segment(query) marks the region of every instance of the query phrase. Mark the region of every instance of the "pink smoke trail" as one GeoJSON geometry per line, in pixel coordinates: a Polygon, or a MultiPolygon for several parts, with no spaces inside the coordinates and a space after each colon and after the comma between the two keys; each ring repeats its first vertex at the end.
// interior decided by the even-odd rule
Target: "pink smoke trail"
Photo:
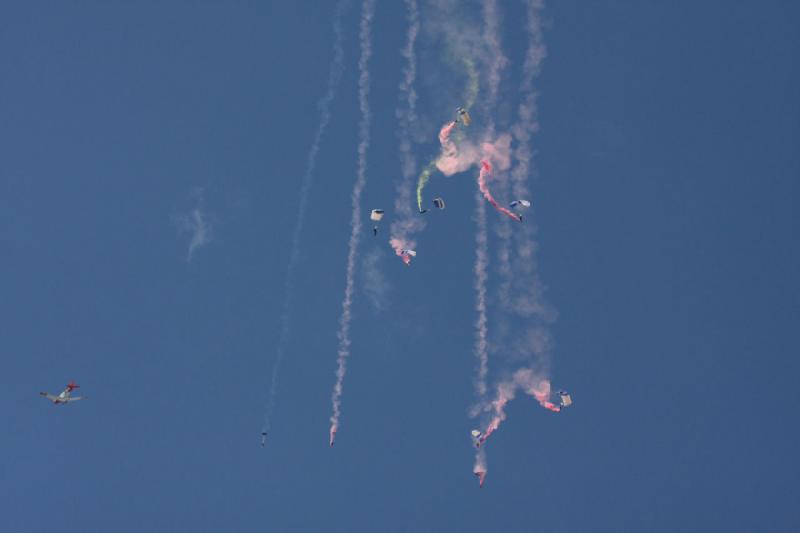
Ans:
{"type": "Polygon", "coordinates": [[[481,160],[481,169],[478,178],[479,189],[486,199],[495,209],[513,219],[518,221],[522,220],[521,216],[499,205],[492,196],[488,188],[486,181],[487,176],[491,174],[492,168],[489,162],[485,160],[481,160]]]}
{"type": "Polygon", "coordinates": [[[371,43],[371,27],[374,14],[375,0],[364,0],[362,4],[362,17],[360,22],[359,95],[359,104],[361,115],[359,134],[357,177],[351,195],[352,206],[351,233],[348,245],[346,280],[339,331],[337,335],[339,342],[337,360],[336,380],[331,398],[332,404],[332,414],[330,418],[330,445],[332,446],[338,429],[341,412],[341,400],[347,360],[350,355],[351,340],[349,335],[354,282],[355,263],[359,237],[361,233],[361,215],[360,202],[362,191],[366,184],[366,156],[370,141],[369,132],[371,117],[368,99],[370,84],[368,62],[372,54],[371,43]]]}
{"type": "Polygon", "coordinates": [[[406,265],[410,265],[411,260],[411,256],[405,251],[412,248],[409,247],[414,245],[414,241],[407,241],[401,238],[395,237],[390,238],[390,244],[393,248],[397,256],[399,256],[406,265]]]}
{"type": "MultiPolygon", "coordinates": [[[[453,142],[449,141],[450,136],[457,123],[455,121],[451,121],[443,126],[439,133],[438,137],[443,150],[447,149],[450,144],[453,142]]],[[[453,150],[455,147],[453,144],[453,150]]]]}
{"type": "Polygon", "coordinates": [[[479,483],[479,488],[483,487],[485,479],[487,472],[485,451],[482,448],[476,451],[475,462],[473,469],[473,473],[478,477],[479,483]]]}
{"type": "Polygon", "coordinates": [[[441,129],[439,133],[439,139],[441,147],[441,152],[435,163],[436,168],[446,176],[450,176],[456,173],[465,171],[478,162],[479,156],[476,148],[468,143],[462,143],[460,147],[452,141],[450,137],[457,124],[454,120],[445,124],[441,129]]]}
{"type": "Polygon", "coordinates": [[[482,445],[500,426],[506,418],[505,407],[507,403],[514,399],[517,391],[521,389],[527,394],[534,397],[542,407],[553,412],[559,412],[561,408],[550,401],[551,393],[551,385],[549,380],[541,377],[530,368],[519,369],[510,379],[498,383],[495,399],[491,403],[490,409],[492,413],[492,417],[486,429],[478,442],[478,446],[482,445]]]}
{"type": "Polygon", "coordinates": [[[390,245],[407,266],[412,258],[401,250],[416,249],[416,242],[411,236],[425,228],[425,221],[414,213],[411,206],[411,195],[414,185],[416,162],[411,149],[410,129],[416,118],[415,112],[417,96],[414,86],[416,75],[416,64],[415,45],[420,26],[416,0],[406,0],[408,31],[405,45],[401,52],[407,62],[399,88],[401,103],[396,112],[399,122],[398,132],[402,179],[396,185],[397,196],[394,203],[396,218],[390,227],[390,245]]]}

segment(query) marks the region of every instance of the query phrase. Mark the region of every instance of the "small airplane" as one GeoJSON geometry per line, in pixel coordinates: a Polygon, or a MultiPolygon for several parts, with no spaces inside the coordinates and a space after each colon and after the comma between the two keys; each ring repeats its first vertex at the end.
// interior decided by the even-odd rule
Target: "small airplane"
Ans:
{"type": "Polygon", "coordinates": [[[72,381],[71,380],[63,391],[57,395],[55,395],[45,392],[38,393],[55,404],[63,404],[80,400],[86,398],[80,396],[72,397],[71,392],[75,389],[81,387],[72,381]]]}

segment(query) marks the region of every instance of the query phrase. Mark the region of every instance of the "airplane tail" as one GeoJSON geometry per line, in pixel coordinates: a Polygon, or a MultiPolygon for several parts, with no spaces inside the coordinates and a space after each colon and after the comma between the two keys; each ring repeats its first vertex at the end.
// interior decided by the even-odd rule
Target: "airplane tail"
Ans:
{"type": "Polygon", "coordinates": [[[80,388],[80,386],[75,383],[71,380],[67,386],[67,388],[70,392],[71,391],[77,388],[80,388]]]}

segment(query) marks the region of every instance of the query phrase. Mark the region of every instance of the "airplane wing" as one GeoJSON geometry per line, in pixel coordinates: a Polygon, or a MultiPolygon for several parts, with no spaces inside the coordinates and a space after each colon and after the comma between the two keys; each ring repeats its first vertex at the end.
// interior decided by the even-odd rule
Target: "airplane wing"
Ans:
{"type": "Polygon", "coordinates": [[[85,397],[69,397],[64,401],[68,402],[72,402],[80,400],[85,399],[85,397]]]}
{"type": "Polygon", "coordinates": [[[46,392],[40,392],[39,394],[44,397],[50,401],[55,401],[58,399],[57,396],[50,394],[46,392]]]}

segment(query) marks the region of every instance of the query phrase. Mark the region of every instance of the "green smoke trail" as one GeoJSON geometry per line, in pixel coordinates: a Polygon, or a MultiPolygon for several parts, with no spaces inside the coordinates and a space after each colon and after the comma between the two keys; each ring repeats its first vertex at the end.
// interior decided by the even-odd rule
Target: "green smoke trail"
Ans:
{"type": "MultiPolygon", "coordinates": [[[[464,90],[464,109],[468,111],[474,104],[478,95],[479,85],[479,78],[473,58],[467,56],[461,59],[467,75],[467,84],[464,90]]],[[[431,160],[423,170],[418,179],[417,190],[417,196],[418,208],[421,213],[422,209],[422,193],[429,180],[431,175],[435,168],[435,163],[438,156],[431,160]]],[[[458,142],[464,137],[460,130],[456,130],[455,135],[455,141],[458,142]]]]}
{"type": "Polygon", "coordinates": [[[418,208],[421,213],[423,209],[422,206],[422,192],[424,188],[429,180],[430,176],[433,171],[435,167],[435,158],[426,166],[420,175],[418,179],[417,190],[417,196],[418,208]]]}

